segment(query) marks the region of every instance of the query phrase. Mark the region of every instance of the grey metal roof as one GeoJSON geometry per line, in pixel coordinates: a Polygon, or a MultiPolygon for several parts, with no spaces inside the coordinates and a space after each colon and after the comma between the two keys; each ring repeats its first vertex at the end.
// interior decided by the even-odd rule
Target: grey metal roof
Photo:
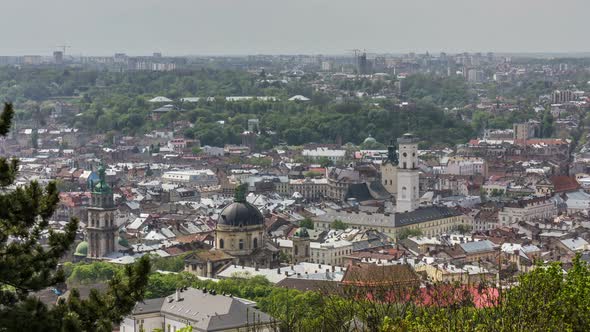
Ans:
{"type": "Polygon", "coordinates": [[[174,294],[162,299],[160,312],[178,317],[187,321],[198,330],[207,331],[214,331],[238,328],[260,323],[269,323],[273,321],[272,317],[237,299],[229,296],[211,294],[202,290],[192,288],[188,288],[180,293],[181,300],[177,301],[174,294]]]}
{"type": "Polygon", "coordinates": [[[395,226],[398,227],[420,223],[435,220],[462,215],[458,211],[444,206],[431,206],[429,207],[422,207],[416,210],[410,212],[398,213],[395,214],[395,226]]]}
{"type": "Polygon", "coordinates": [[[490,251],[494,250],[495,246],[491,241],[487,240],[482,240],[484,241],[477,241],[464,243],[460,244],[461,248],[468,254],[473,253],[490,251]]]}
{"type": "Polygon", "coordinates": [[[144,314],[156,312],[160,312],[162,305],[164,302],[165,298],[157,298],[155,299],[148,299],[137,303],[132,312],[133,315],[144,314]]]}

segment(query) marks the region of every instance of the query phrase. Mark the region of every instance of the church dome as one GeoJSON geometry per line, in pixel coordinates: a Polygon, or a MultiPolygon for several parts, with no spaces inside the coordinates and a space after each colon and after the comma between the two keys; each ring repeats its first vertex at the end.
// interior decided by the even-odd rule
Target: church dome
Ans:
{"type": "Polygon", "coordinates": [[[88,248],[88,242],[84,241],[81,241],[77,246],[75,250],[74,256],[78,256],[85,257],[87,256],[88,248]]]}
{"type": "Polygon", "coordinates": [[[264,221],[264,218],[260,211],[254,206],[246,202],[235,202],[226,206],[221,212],[219,216],[217,224],[237,227],[248,226],[263,225],[264,221]]]}
{"type": "Polygon", "coordinates": [[[363,143],[375,143],[377,142],[375,138],[373,138],[370,134],[364,141],[363,143]]]}
{"type": "Polygon", "coordinates": [[[129,244],[128,240],[124,237],[120,235],[119,234],[118,240],[118,244],[123,247],[128,248],[129,248],[129,244]]]}

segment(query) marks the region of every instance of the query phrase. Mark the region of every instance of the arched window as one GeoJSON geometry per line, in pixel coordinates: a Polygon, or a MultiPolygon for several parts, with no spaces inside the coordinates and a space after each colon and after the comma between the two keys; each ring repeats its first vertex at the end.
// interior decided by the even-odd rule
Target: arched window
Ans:
{"type": "Polygon", "coordinates": [[[402,193],[402,198],[406,198],[407,190],[408,189],[404,186],[403,188],[402,186],[402,191],[401,195],[402,193]]]}
{"type": "Polygon", "coordinates": [[[258,246],[258,239],[256,238],[254,238],[253,243],[253,247],[255,250],[258,246]]]}
{"type": "Polygon", "coordinates": [[[244,249],[244,243],[243,239],[240,239],[239,242],[239,249],[242,250],[244,249]]]}
{"type": "Polygon", "coordinates": [[[305,247],[305,256],[308,257],[309,255],[309,247],[307,244],[305,247]]]}
{"type": "Polygon", "coordinates": [[[219,248],[222,249],[224,248],[224,241],[225,240],[221,239],[219,241],[219,248]]]}
{"type": "Polygon", "coordinates": [[[298,253],[298,247],[296,244],[294,247],[294,253],[297,257],[298,253]]]}

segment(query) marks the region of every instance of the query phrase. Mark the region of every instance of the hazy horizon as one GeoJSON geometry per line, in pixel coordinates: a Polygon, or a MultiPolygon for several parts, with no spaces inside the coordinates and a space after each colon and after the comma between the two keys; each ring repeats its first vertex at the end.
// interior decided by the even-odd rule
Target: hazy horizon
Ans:
{"type": "Polygon", "coordinates": [[[366,49],[370,53],[445,52],[451,53],[472,52],[521,53],[553,53],[557,54],[590,53],[582,23],[590,9],[590,2],[581,0],[565,0],[558,3],[550,0],[488,1],[460,0],[421,0],[417,1],[381,0],[356,1],[346,0],[300,0],[296,1],[274,0],[173,0],[169,1],[141,0],[86,2],[67,0],[52,2],[36,0],[21,0],[4,4],[0,28],[5,37],[0,47],[0,55],[50,54],[64,43],[71,46],[66,52],[73,55],[111,55],[116,52],[139,55],[161,52],[166,55],[324,54],[345,54],[352,48],[366,49]]]}

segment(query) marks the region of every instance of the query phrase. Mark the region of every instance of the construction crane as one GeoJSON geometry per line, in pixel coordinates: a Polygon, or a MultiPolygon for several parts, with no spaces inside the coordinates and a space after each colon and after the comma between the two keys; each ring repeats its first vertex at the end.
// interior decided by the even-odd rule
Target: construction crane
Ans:
{"type": "Polygon", "coordinates": [[[61,48],[63,50],[63,54],[65,57],[66,51],[67,48],[71,48],[71,46],[67,45],[57,45],[56,47],[61,48]]]}

